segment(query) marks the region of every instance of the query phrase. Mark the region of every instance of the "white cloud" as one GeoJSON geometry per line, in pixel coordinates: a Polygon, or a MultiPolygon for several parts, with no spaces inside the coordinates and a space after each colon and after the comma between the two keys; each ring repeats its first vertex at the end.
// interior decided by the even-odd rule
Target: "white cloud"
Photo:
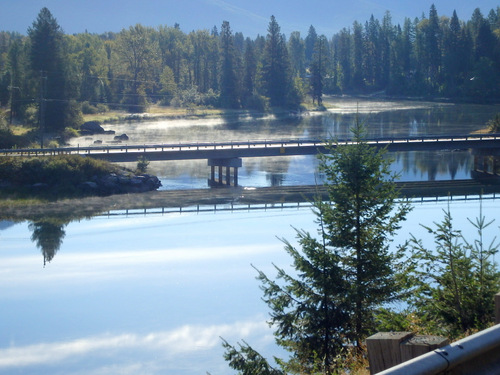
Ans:
{"type": "Polygon", "coordinates": [[[127,333],[116,335],[105,335],[83,338],[70,341],[65,341],[24,346],[13,346],[9,348],[0,349],[0,371],[12,368],[19,368],[29,366],[55,365],[69,359],[74,360],[79,357],[82,361],[97,355],[118,354],[122,353],[122,357],[130,358],[128,353],[140,353],[149,352],[152,359],[156,358],[159,351],[163,354],[161,358],[182,356],[204,352],[220,347],[221,343],[220,336],[230,340],[248,339],[248,337],[255,337],[268,343],[272,342],[272,336],[269,328],[262,315],[254,319],[230,324],[206,326],[186,325],[170,331],[154,332],[143,335],[132,333],[127,333]]]}
{"type": "MultiPolygon", "coordinates": [[[[160,270],[168,267],[170,273],[188,268],[202,265],[204,269],[220,268],[231,262],[237,262],[241,259],[254,258],[260,255],[282,252],[282,245],[276,240],[276,244],[268,245],[259,244],[244,246],[231,246],[179,248],[169,249],[123,251],[96,253],[98,252],[67,254],[57,254],[52,262],[46,266],[51,268],[51,273],[43,272],[41,255],[26,257],[11,257],[3,259],[2,270],[0,274],[0,280],[3,284],[10,283],[18,289],[23,284],[36,282],[59,281],[63,280],[73,283],[83,280],[96,282],[100,280],[114,280],[125,277],[151,276],[155,270],[160,270]],[[40,264],[39,272],[26,274],[26,261],[27,257],[33,265],[40,264]]],[[[244,261],[245,266],[249,268],[249,262],[244,261]]]]}

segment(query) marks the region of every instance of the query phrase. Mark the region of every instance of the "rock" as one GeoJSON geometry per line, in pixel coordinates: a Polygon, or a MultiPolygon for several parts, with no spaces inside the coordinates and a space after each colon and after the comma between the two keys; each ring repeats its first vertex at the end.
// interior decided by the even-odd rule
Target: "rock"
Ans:
{"type": "Polygon", "coordinates": [[[80,130],[81,134],[85,135],[100,134],[104,134],[105,130],[101,126],[99,121],[89,121],[87,122],[86,122],[80,126],[80,130]]]}
{"type": "Polygon", "coordinates": [[[161,182],[158,178],[157,176],[151,175],[145,175],[143,176],[147,176],[146,184],[150,189],[151,190],[155,190],[162,186],[161,182]]]}
{"type": "Polygon", "coordinates": [[[128,141],[129,139],[129,138],[126,134],[122,134],[117,136],[116,137],[115,135],[114,140],[119,141],[128,141]]]}

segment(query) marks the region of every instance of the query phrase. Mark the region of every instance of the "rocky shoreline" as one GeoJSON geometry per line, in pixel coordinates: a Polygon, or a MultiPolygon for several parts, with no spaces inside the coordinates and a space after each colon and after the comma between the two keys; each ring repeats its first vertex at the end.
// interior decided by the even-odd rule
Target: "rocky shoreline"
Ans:
{"type": "Polygon", "coordinates": [[[140,174],[140,175],[120,173],[111,173],[102,177],[95,177],[88,181],[82,183],[78,188],[84,192],[93,195],[108,195],[117,194],[140,193],[157,190],[162,185],[160,181],[156,176],[148,174],[140,174]]]}
{"type": "Polygon", "coordinates": [[[69,187],[65,181],[61,181],[51,184],[43,182],[38,182],[28,185],[18,186],[8,181],[0,181],[0,189],[6,191],[15,191],[20,189],[26,192],[31,193],[35,196],[42,195],[55,195],[66,190],[70,189],[83,196],[106,196],[118,194],[141,193],[154,191],[163,185],[156,175],[145,174],[136,174],[123,170],[124,171],[113,172],[100,176],[93,176],[87,181],[82,182],[75,186],[69,187]]]}

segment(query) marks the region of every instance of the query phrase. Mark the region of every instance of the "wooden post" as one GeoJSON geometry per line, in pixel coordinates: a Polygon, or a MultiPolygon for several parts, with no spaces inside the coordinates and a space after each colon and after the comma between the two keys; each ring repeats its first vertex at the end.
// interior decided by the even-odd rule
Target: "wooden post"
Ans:
{"type": "Polygon", "coordinates": [[[497,293],[495,296],[495,324],[500,324],[500,293],[497,293]]]}
{"type": "Polygon", "coordinates": [[[449,344],[449,340],[445,338],[437,336],[418,335],[408,332],[381,332],[369,337],[366,341],[370,370],[370,374],[375,374],[395,366],[399,364],[447,345],[449,344]]]}
{"type": "Polygon", "coordinates": [[[400,345],[404,340],[413,336],[412,332],[381,332],[367,338],[366,342],[368,353],[369,364],[370,370],[370,374],[375,374],[402,362],[401,358],[400,345]]]}
{"type": "Polygon", "coordinates": [[[416,335],[407,340],[401,344],[400,348],[401,352],[401,359],[403,363],[409,360],[432,351],[436,349],[440,348],[449,344],[449,339],[438,336],[424,335],[416,335]]]}

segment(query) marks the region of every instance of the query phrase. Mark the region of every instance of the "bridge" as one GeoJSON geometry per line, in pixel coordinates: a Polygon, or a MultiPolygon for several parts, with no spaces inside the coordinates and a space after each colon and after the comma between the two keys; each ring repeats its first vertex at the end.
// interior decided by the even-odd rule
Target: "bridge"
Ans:
{"type": "MultiPolygon", "coordinates": [[[[242,166],[242,158],[249,157],[271,157],[282,156],[311,155],[329,152],[329,145],[325,140],[307,139],[293,139],[289,140],[267,140],[183,143],[132,145],[117,145],[86,147],[70,147],[35,149],[18,149],[0,150],[0,156],[27,157],[72,154],[107,160],[111,162],[136,162],[141,156],[150,161],[168,161],[206,159],[211,169],[211,177],[210,182],[217,185],[225,184],[230,186],[231,182],[230,168],[233,168],[233,185],[238,186],[238,168],[242,166]],[[215,175],[216,168],[218,168],[218,182],[215,175]],[[225,179],[222,169],[226,168],[225,179]]],[[[483,165],[481,169],[491,169],[496,170],[496,166],[485,167],[485,157],[500,156],[500,133],[490,134],[476,134],[425,136],[398,138],[378,138],[365,140],[368,144],[381,148],[385,147],[389,152],[408,151],[465,150],[471,149],[481,158],[475,161],[476,165],[483,165]]],[[[352,139],[336,140],[331,146],[355,144],[352,139]]]]}

